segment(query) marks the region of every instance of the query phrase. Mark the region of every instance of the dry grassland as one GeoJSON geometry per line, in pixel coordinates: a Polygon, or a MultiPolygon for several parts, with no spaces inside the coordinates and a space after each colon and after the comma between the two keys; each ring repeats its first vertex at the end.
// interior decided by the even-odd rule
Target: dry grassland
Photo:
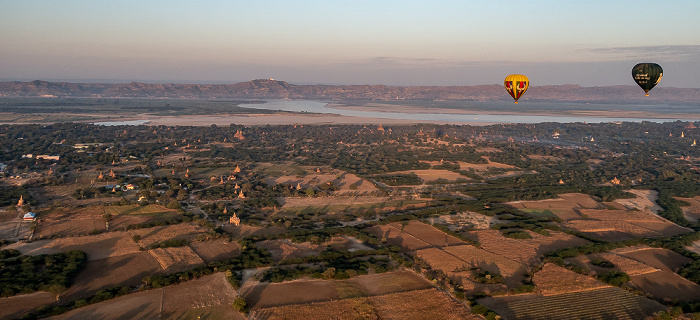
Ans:
{"type": "Polygon", "coordinates": [[[149,252],[158,262],[166,274],[170,274],[188,270],[197,267],[205,265],[204,261],[188,246],[182,247],[160,248],[149,250],[149,252]]]}
{"type": "Polygon", "coordinates": [[[601,288],[610,286],[588,276],[579,274],[551,263],[546,263],[540,271],[536,272],[533,277],[533,281],[541,294],[545,296],[556,295],[566,293],[584,291],[601,288]]]}

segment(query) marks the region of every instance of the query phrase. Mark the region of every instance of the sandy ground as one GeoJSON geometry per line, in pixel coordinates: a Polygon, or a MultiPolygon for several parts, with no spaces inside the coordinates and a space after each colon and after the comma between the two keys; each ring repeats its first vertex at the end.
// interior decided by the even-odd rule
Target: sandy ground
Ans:
{"type": "MultiPolygon", "coordinates": [[[[416,106],[376,103],[372,102],[371,106],[367,105],[349,105],[334,103],[327,104],[325,108],[330,108],[360,111],[376,112],[399,113],[411,113],[418,114],[422,113],[439,114],[478,114],[501,115],[530,115],[551,116],[552,110],[524,110],[520,112],[516,110],[502,111],[468,110],[448,108],[428,108],[416,106]]],[[[635,118],[668,118],[691,119],[697,118],[697,114],[665,114],[650,112],[639,111],[619,110],[602,111],[594,110],[573,110],[565,114],[573,116],[608,117],[635,118]]]]}
{"type": "MultiPolygon", "coordinates": [[[[344,116],[331,114],[247,114],[245,115],[194,116],[162,117],[144,117],[143,120],[149,120],[148,125],[165,125],[176,126],[180,125],[195,126],[209,126],[213,124],[226,126],[232,123],[246,125],[268,125],[303,124],[394,124],[436,123],[445,124],[463,124],[463,122],[446,121],[426,120],[392,119],[359,117],[344,116]]],[[[489,125],[493,123],[474,122],[469,125],[489,125]]]]}

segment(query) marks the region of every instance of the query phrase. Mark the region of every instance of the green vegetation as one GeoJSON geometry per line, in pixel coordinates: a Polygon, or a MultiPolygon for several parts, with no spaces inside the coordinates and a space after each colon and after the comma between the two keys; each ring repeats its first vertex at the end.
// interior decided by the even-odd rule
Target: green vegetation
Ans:
{"type": "Polygon", "coordinates": [[[631,281],[631,277],[627,274],[623,272],[619,271],[610,271],[597,275],[597,278],[603,282],[607,283],[611,285],[619,287],[623,284],[627,282],[631,281]]]}
{"type": "Polygon", "coordinates": [[[14,251],[4,250],[0,254],[0,296],[7,297],[22,293],[29,293],[41,290],[59,294],[64,290],[70,286],[73,279],[84,266],[87,260],[86,254],[82,251],[74,250],[63,253],[59,253],[47,255],[28,256],[18,255],[14,251]]]}

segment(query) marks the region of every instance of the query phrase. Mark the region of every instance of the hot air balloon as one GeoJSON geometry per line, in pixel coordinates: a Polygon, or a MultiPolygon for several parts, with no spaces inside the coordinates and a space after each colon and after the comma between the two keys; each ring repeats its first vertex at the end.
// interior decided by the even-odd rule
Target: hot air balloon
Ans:
{"type": "Polygon", "coordinates": [[[504,81],[504,86],[506,90],[514,99],[516,104],[518,103],[518,99],[525,93],[529,86],[529,81],[527,77],[523,75],[513,74],[507,76],[504,81]]]}
{"type": "Polygon", "coordinates": [[[663,75],[663,70],[661,66],[655,63],[639,63],[633,67],[632,72],[632,76],[634,80],[645,92],[647,97],[649,96],[648,92],[660,81],[663,75]]]}

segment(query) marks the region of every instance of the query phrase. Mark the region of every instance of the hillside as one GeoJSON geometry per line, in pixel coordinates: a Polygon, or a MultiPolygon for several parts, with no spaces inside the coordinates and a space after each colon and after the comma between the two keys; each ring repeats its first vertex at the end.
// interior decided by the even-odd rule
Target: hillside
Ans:
{"type": "MultiPolygon", "coordinates": [[[[483,101],[492,100],[510,100],[501,85],[459,86],[424,86],[402,87],[379,85],[297,85],[270,79],[260,79],[233,84],[213,84],[209,85],[191,84],[150,84],[135,82],[118,84],[104,83],[77,83],[37,81],[25,82],[0,82],[0,97],[121,97],[144,98],[199,98],[214,99],[227,98],[250,99],[310,99],[333,100],[471,100],[483,101]]],[[[575,85],[556,85],[554,86],[532,86],[522,100],[540,100],[614,102],[618,101],[635,102],[658,102],[691,104],[700,103],[700,89],[690,88],[658,87],[653,90],[650,97],[645,97],[641,89],[632,85],[600,87],[583,87],[575,85]]]]}

